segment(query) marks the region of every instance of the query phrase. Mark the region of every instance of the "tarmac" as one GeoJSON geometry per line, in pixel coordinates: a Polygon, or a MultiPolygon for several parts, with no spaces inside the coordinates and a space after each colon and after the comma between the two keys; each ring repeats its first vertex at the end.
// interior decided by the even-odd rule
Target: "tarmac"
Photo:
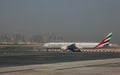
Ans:
{"type": "Polygon", "coordinates": [[[92,60],[80,61],[64,62],[57,63],[45,64],[39,64],[29,65],[19,66],[5,67],[1,67],[0,70],[0,75],[120,75],[120,58],[114,58],[110,59],[106,59],[92,60]]]}

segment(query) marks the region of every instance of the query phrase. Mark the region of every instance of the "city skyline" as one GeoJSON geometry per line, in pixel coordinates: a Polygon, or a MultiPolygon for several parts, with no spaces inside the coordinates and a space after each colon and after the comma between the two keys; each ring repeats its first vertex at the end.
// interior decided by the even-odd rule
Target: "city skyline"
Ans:
{"type": "Polygon", "coordinates": [[[51,42],[63,42],[64,40],[63,36],[57,35],[53,34],[55,35],[51,34],[47,35],[49,34],[37,34],[31,35],[29,36],[18,33],[16,34],[0,34],[0,42],[36,42],[40,43],[51,42]]]}
{"type": "Polygon", "coordinates": [[[120,35],[120,13],[119,6],[120,8],[120,0],[0,0],[0,34],[6,33],[9,34],[14,34],[18,33],[26,35],[26,36],[40,34],[54,34],[59,35],[64,37],[65,41],[73,41],[84,42],[89,41],[89,42],[93,41],[94,42],[98,42],[105,37],[108,33],[112,32],[113,34],[113,36],[111,42],[120,44],[120,39],[119,41],[120,35]]]}

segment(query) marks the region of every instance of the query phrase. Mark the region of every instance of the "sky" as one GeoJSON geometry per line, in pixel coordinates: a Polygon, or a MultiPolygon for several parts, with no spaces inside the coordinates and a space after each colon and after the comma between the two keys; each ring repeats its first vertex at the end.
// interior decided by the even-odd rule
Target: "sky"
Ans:
{"type": "Polygon", "coordinates": [[[13,34],[14,33],[20,33],[28,35],[29,34],[44,34],[42,33],[51,34],[57,34],[63,36],[66,40],[67,41],[75,41],[94,42],[98,42],[104,38],[107,34],[111,32],[113,33],[113,37],[111,41],[113,43],[119,43],[120,45],[120,0],[0,0],[0,34],[5,33],[13,34]]]}

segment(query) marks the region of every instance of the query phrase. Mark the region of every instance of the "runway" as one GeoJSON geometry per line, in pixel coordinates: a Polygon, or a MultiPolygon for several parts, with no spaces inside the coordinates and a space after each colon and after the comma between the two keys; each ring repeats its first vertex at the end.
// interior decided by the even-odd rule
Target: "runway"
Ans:
{"type": "Polygon", "coordinates": [[[4,67],[17,66],[27,65],[38,64],[47,64],[52,63],[67,62],[79,61],[92,60],[104,59],[115,58],[120,58],[120,53],[111,53],[107,52],[109,53],[105,52],[105,53],[98,52],[94,53],[96,52],[91,53],[85,52],[87,53],[77,52],[29,52],[27,55],[27,52],[24,56],[24,54],[20,55],[16,55],[4,56],[0,56],[0,67],[4,67]]]}
{"type": "Polygon", "coordinates": [[[0,75],[69,75],[67,74],[72,75],[120,75],[120,53],[118,52],[48,52],[30,51],[24,51],[20,52],[19,50],[17,51],[8,52],[8,54],[2,55],[0,57],[0,75]]]}
{"type": "Polygon", "coordinates": [[[0,75],[120,75],[120,58],[115,58],[113,59],[109,59],[93,60],[80,61],[68,62],[57,63],[49,64],[38,64],[32,65],[22,66],[8,67],[0,68],[0,75]]]}

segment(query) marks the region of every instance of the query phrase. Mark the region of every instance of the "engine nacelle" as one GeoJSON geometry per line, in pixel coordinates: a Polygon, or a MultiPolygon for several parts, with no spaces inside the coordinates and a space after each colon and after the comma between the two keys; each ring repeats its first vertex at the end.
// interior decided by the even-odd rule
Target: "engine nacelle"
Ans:
{"type": "Polygon", "coordinates": [[[62,50],[69,50],[73,52],[80,52],[80,50],[75,44],[71,44],[71,45],[61,47],[62,50]]]}
{"type": "Polygon", "coordinates": [[[75,45],[77,44],[72,44],[68,46],[67,49],[73,52],[80,52],[80,49],[75,45]]]}

